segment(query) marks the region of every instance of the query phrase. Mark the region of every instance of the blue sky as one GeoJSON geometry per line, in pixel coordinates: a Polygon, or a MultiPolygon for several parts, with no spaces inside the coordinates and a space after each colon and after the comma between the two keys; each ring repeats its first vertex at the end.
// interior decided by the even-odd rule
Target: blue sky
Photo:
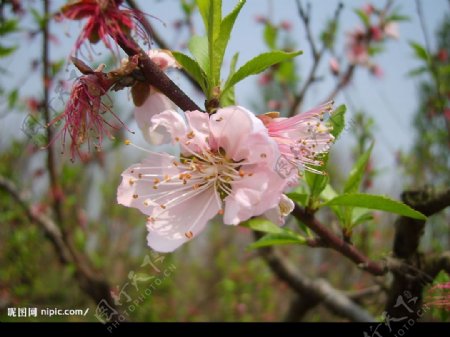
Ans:
{"type": "MultiPolygon", "coordinates": [[[[406,73],[417,65],[407,41],[413,40],[423,43],[423,33],[420,27],[414,0],[397,0],[396,2],[402,9],[402,13],[409,16],[411,20],[400,24],[401,40],[388,42],[386,52],[375,60],[383,68],[385,76],[381,79],[375,79],[362,69],[357,73],[352,84],[347,88],[347,96],[341,95],[336,98],[336,104],[347,103],[349,110],[349,118],[357,109],[362,109],[375,119],[377,142],[374,153],[377,165],[389,172],[382,178],[384,185],[391,186],[389,191],[383,190],[384,193],[394,192],[401,187],[400,172],[396,167],[394,158],[396,151],[409,149],[414,138],[411,119],[417,108],[417,81],[407,78],[406,73]]],[[[228,49],[228,60],[236,51],[240,53],[240,64],[266,50],[262,36],[262,26],[255,23],[255,15],[270,15],[271,20],[276,23],[282,20],[289,20],[293,25],[293,36],[299,49],[304,49],[304,54],[297,59],[301,68],[305,74],[311,66],[312,59],[294,0],[247,0],[235,27],[228,49]]],[[[36,94],[41,87],[37,77],[28,75],[30,58],[40,58],[40,42],[27,40],[21,34],[22,47],[15,57],[0,60],[0,67],[11,70],[12,75],[0,77],[2,86],[6,87],[21,86],[21,96],[36,94]]],[[[173,28],[173,22],[180,17],[179,0],[146,1],[138,0],[144,11],[158,19],[151,19],[155,28],[169,43],[179,40],[173,28]]],[[[70,51],[80,28],[79,23],[52,24],[53,31],[61,42],[51,50],[52,59],[65,58],[70,51]]],[[[441,23],[449,7],[448,0],[422,0],[428,33],[434,46],[434,35],[437,25],[441,23]]],[[[311,20],[313,33],[318,36],[326,20],[332,16],[338,2],[337,0],[316,0],[312,2],[312,16],[311,20]]],[[[327,80],[319,83],[310,91],[303,106],[306,110],[322,102],[334,83],[329,75],[327,80]]],[[[237,97],[239,104],[247,106],[254,100],[257,93],[257,78],[253,77],[239,84],[237,88],[237,97]]],[[[349,0],[343,2],[345,7],[342,13],[340,31],[345,32],[357,25],[358,19],[351,9],[363,5],[367,1],[349,0]]],[[[335,146],[345,170],[350,157],[351,136],[348,131],[335,146]]],[[[2,135],[11,133],[11,124],[20,125],[22,117],[11,117],[3,118],[0,128],[2,135]]],[[[192,92],[182,76],[173,73],[172,77],[188,92],[192,92]]],[[[224,12],[230,11],[238,1],[224,0],[224,12]]],[[[328,75],[326,56],[320,70],[323,74],[328,75]]],[[[56,0],[51,2],[53,10],[59,7],[64,1],[56,0]]],[[[196,15],[196,25],[201,33],[200,17],[196,15]]],[[[376,6],[383,6],[386,1],[372,1],[376,6]]],[[[63,76],[69,79],[71,67],[63,76]]],[[[343,33],[337,44],[343,44],[343,33]]],[[[31,27],[31,20],[24,22],[31,27]]],[[[132,109],[128,102],[123,105],[132,109]]],[[[202,97],[195,97],[200,103],[202,97]]],[[[0,145],[5,144],[3,136],[0,145]]],[[[34,6],[40,3],[35,1],[34,6]]]]}

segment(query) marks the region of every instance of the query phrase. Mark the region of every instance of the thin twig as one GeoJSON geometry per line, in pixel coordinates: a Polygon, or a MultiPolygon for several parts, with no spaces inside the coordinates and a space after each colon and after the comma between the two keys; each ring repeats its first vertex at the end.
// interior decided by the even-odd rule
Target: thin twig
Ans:
{"type": "MultiPolygon", "coordinates": [[[[320,63],[325,52],[327,48],[324,41],[318,51],[311,29],[310,22],[310,8],[309,6],[306,12],[302,6],[300,0],[297,0],[297,6],[299,15],[303,23],[306,32],[306,36],[313,56],[313,64],[305,81],[298,94],[294,96],[294,99],[289,112],[289,116],[294,116],[302,104],[305,96],[308,90],[311,86],[317,79],[316,74],[320,63]]],[[[343,7],[342,3],[339,3],[334,13],[333,22],[337,22],[343,7]]]]}
{"type": "MultiPolygon", "coordinates": [[[[167,43],[163,39],[153,28],[151,24],[147,18],[143,14],[139,16],[139,20],[143,27],[147,33],[158,46],[162,49],[170,50],[171,49],[167,43]]],[[[201,87],[194,79],[190,74],[183,69],[180,70],[184,75],[195,88],[201,91],[201,87]]],[[[131,9],[135,10],[137,14],[142,13],[139,7],[134,0],[126,0],[126,1],[131,9]]]]}
{"type": "Polygon", "coordinates": [[[123,38],[118,38],[117,42],[122,49],[131,57],[137,55],[139,59],[139,66],[143,73],[145,78],[149,84],[155,87],[169,98],[180,108],[185,111],[201,110],[191,99],[191,98],[184,93],[148,56],[129,35],[126,40],[123,38]]]}
{"type": "Polygon", "coordinates": [[[328,229],[314,217],[314,215],[308,213],[302,208],[296,205],[292,213],[295,217],[303,223],[314,232],[331,248],[339,252],[358,265],[362,269],[374,275],[378,276],[385,275],[388,270],[384,265],[371,260],[361,252],[354,246],[346,242],[328,229]]]}
{"type": "Polygon", "coordinates": [[[334,288],[324,279],[316,279],[312,280],[304,275],[294,266],[277,252],[273,247],[260,248],[261,254],[268,264],[271,269],[280,279],[284,281],[294,290],[299,294],[308,294],[314,301],[318,301],[322,303],[330,310],[337,315],[348,318],[350,321],[359,322],[371,322],[375,320],[373,316],[364,309],[352,301],[342,292],[334,288]]]}

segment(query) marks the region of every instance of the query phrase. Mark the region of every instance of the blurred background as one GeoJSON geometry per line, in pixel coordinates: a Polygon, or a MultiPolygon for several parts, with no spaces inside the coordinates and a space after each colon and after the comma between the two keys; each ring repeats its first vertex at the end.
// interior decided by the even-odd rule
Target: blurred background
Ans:
{"type": "MultiPolygon", "coordinates": [[[[171,254],[156,254],[146,246],[145,220],[138,211],[116,204],[116,192],[122,170],[141,159],[144,152],[121,145],[124,138],[149,149],[141,134],[121,130],[100,153],[94,153],[84,161],[71,162],[68,153],[61,155],[59,140],[54,143],[59,189],[50,189],[47,165],[45,121],[42,116],[44,91],[42,81],[44,1],[2,1],[0,37],[0,176],[14,183],[20,198],[0,188],[0,321],[98,321],[100,315],[99,299],[113,304],[108,310],[126,311],[126,319],[133,321],[278,321],[288,319],[294,292],[273,274],[256,250],[247,249],[254,239],[250,230],[242,227],[231,228],[214,221],[200,237],[171,254]],[[13,308],[34,308],[89,309],[86,315],[10,317],[8,308],[13,308]],[[19,200],[25,200],[28,211],[43,219],[54,218],[60,228],[71,257],[67,259],[58,245],[27,212],[19,200]],[[51,207],[55,199],[60,203],[60,215],[51,207]]],[[[348,59],[349,40],[358,27],[365,28],[358,10],[367,9],[368,2],[355,0],[342,1],[343,6],[332,30],[330,25],[340,4],[337,0],[311,1],[308,25],[318,50],[325,46],[319,62],[314,56],[296,0],[248,0],[237,20],[225,58],[225,74],[234,53],[239,52],[238,65],[269,49],[303,50],[303,54],[287,65],[281,65],[238,84],[236,91],[237,102],[258,114],[276,110],[286,115],[292,107],[291,93],[302,92],[314,67],[313,79],[304,92],[298,110],[304,112],[333,97],[337,105],[347,105],[346,127],[331,152],[329,171],[333,186],[340,187],[355,161],[374,139],[375,145],[364,179],[364,191],[388,195],[397,199],[406,188],[448,187],[450,182],[449,141],[450,110],[449,105],[449,0],[394,1],[396,33],[375,45],[370,54],[370,65],[352,64],[348,59]],[[419,46],[428,52],[429,60],[424,62],[419,46]]],[[[350,292],[380,285],[379,293],[360,299],[361,304],[378,318],[384,311],[383,285],[337,254],[326,250],[299,246],[280,248],[281,253],[311,278],[326,278],[334,287],[350,292]]],[[[191,1],[168,0],[132,1],[145,13],[154,30],[153,48],[161,47],[186,52],[187,41],[193,33],[204,34],[200,16],[191,1]]],[[[48,23],[50,83],[47,87],[49,112],[53,118],[63,111],[73,82],[81,74],[68,60],[82,25],[79,21],[55,20],[52,16],[48,23]]],[[[392,249],[394,215],[376,212],[374,218],[355,230],[354,244],[375,260],[388,255],[392,249]]],[[[431,217],[422,241],[422,251],[446,251],[450,245],[448,210],[431,217]]],[[[133,120],[133,105],[128,90],[110,94],[116,114],[133,130],[139,130],[133,120]]],[[[79,57],[94,69],[103,62],[110,71],[118,64],[99,43],[92,51],[82,50],[79,57]]],[[[180,71],[173,70],[168,75],[202,107],[204,98],[180,71]]],[[[343,320],[319,305],[305,312],[302,320],[315,322],[343,320]]],[[[447,311],[437,308],[427,312],[425,319],[433,321],[448,320],[447,311]]],[[[66,1],[49,1],[49,13],[55,14],[66,1]]],[[[237,1],[223,1],[224,13],[231,11],[237,1]]],[[[320,217],[333,226],[333,217],[325,212],[320,217]]],[[[383,8],[387,1],[372,1],[374,8],[383,8]]],[[[448,275],[441,274],[440,281],[448,281],[448,275]]]]}

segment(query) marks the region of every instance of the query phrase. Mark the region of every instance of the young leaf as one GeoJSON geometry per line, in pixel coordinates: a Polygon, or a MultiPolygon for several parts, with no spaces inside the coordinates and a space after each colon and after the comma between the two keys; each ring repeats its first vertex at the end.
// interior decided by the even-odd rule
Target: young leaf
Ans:
{"type": "Polygon", "coordinates": [[[335,109],[332,114],[329,120],[330,125],[331,123],[332,129],[331,134],[337,139],[342,131],[344,130],[345,126],[345,117],[346,107],[345,105],[341,105],[335,109]]]}
{"type": "Polygon", "coordinates": [[[196,3],[199,10],[201,16],[203,20],[206,32],[208,32],[209,28],[209,17],[210,7],[211,3],[210,0],[196,0],[196,3]]]}
{"type": "Polygon", "coordinates": [[[322,206],[351,206],[384,211],[420,220],[427,220],[426,216],[419,212],[400,202],[381,195],[376,195],[353,193],[355,194],[344,194],[337,197],[321,205],[322,206]]]}
{"type": "MultiPolygon", "coordinates": [[[[221,95],[220,100],[220,105],[222,106],[226,106],[235,105],[235,92],[234,87],[232,87],[223,94],[221,95]]],[[[237,61],[238,61],[239,53],[236,53],[233,57],[231,61],[230,68],[230,72],[228,78],[229,80],[235,72],[237,61]]]]}
{"type": "Polygon", "coordinates": [[[344,193],[353,193],[358,191],[364,174],[365,169],[370,158],[371,153],[374,145],[374,143],[372,143],[368,150],[360,156],[351,171],[345,183],[344,188],[344,193]]]}
{"type": "Polygon", "coordinates": [[[188,44],[189,50],[204,72],[207,74],[209,70],[210,65],[209,64],[210,62],[208,52],[208,41],[207,37],[200,36],[196,35],[191,38],[188,44]]]}
{"type": "Polygon", "coordinates": [[[278,29],[271,24],[269,23],[268,22],[265,26],[264,33],[264,39],[267,45],[270,49],[276,49],[276,41],[278,33],[278,29]]]}
{"type": "Polygon", "coordinates": [[[411,41],[409,43],[410,45],[413,49],[415,53],[416,57],[426,62],[428,62],[428,54],[426,50],[423,46],[418,43],[411,41]]]}
{"type": "Polygon", "coordinates": [[[373,220],[373,216],[372,212],[365,210],[367,209],[359,208],[353,208],[352,215],[351,224],[351,228],[353,228],[362,223],[373,220]]]}
{"type": "Polygon", "coordinates": [[[235,21],[246,0],[240,0],[236,7],[233,10],[233,11],[224,18],[220,25],[220,32],[217,39],[214,43],[216,53],[216,57],[212,60],[214,69],[213,71],[216,76],[214,80],[217,85],[220,80],[220,72],[224,56],[230,37],[232,29],[235,23],[235,21]]]}
{"type": "Polygon", "coordinates": [[[365,26],[368,27],[370,26],[370,21],[368,16],[365,12],[360,9],[355,9],[354,11],[359,17],[365,26]]]}
{"type": "Polygon", "coordinates": [[[285,233],[273,234],[267,234],[257,241],[251,244],[248,248],[252,249],[270,246],[276,245],[295,244],[305,244],[306,240],[304,237],[293,232],[283,232],[285,233]]]}
{"type": "Polygon", "coordinates": [[[177,61],[195,80],[200,86],[205,94],[207,90],[207,79],[206,75],[197,62],[193,59],[183,53],[179,52],[172,51],[172,54],[177,61]]]}
{"type": "Polygon", "coordinates": [[[288,193],[287,195],[289,198],[303,206],[307,206],[306,205],[308,198],[308,194],[304,193],[300,193],[292,192],[293,193],[288,193]]]}
{"type": "MultiPolygon", "coordinates": [[[[210,0],[209,22],[208,25],[208,45],[210,65],[209,76],[209,81],[212,81],[212,85],[210,85],[210,90],[219,84],[220,78],[220,66],[221,65],[217,66],[218,58],[218,51],[216,47],[216,42],[220,34],[220,27],[222,20],[221,15],[222,17],[222,0],[210,0]]],[[[212,92],[208,93],[208,99],[212,93],[212,92]]]]}
{"type": "Polygon", "coordinates": [[[223,89],[222,92],[225,92],[237,83],[249,76],[257,74],[263,71],[269,67],[275,64],[291,59],[296,56],[302,54],[302,51],[293,52],[273,51],[271,52],[264,53],[257,56],[245,64],[232,76],[223,89]]]}
{"type": "Polygon", "coordinates": [[[283,232],[284,230],[280,227],[277,225],[266,219],[260,218],[254,218],[240,224],[240,226],[246,227],[251,229],[255,231],[257,231],[274,234],[278,234],[283,232]]]}
{"type": "Polygon", "coordinates": [[[305,171],[305,179],[310,189],[311,197],[314,199],[318,197],[325,188],[327,186],[329,179],[328,175],[324,174],[318,174],[307,171],[305,171]]]}

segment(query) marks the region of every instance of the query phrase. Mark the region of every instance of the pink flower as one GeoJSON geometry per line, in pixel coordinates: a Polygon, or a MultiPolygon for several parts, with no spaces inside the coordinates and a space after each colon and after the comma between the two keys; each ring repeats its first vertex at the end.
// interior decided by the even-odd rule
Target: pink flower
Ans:
{"type": "Polygon", "coordinates": [[[384,73],[381,67],[376,64],[371,64],[369,67],[371,74],[378,78],[382,78],[384,74],[384,73]]]}
{"type": "Polygon", "coordinates": [[[382,40],[383,38],[383,33],[382,29],[378,26],[372,26],[371,28],[370,26],[370,31],[371,37],[374,41],[378,42],[382,40]]]}
{"type": "MultiPolygon", "coordinates": [[[[306,112],[289,118],[279,118],[276,112],[258,116],[263,122],[267,128],[270,136],[277,142],[280,151],[284,158],[299,170],[307,170],[319,174],[323,174],[312,166],[320,166],[322,163],[318,156],[329,151],[330,145],[334,140],[334,138],[329,127],[323,122],[324,114],[332,111],[332,101],[306,112]]],[[[297,175],[290,177],[295,180],[297,175]]]]}
{"type": "Polygon", "coordinates": [[[88,20],[83,29],[75,44],[75,50],[78,50],[87,39],[90,43],[94,44],[101,40],[108,49],[114,52],[110,39],[111,38],[116,41],[120,39],[126,43],[128,34],[134,30],[142,37],[146,38],[145,31],[138,25],[139,19],[143,14],[137,11],[129,9],[121,9],[118,7],[122,4],[123,0],[75,0],[62,7],[61,11],[62,15],[71,20],[79,20],[86,19],[88,20]]]}
{"type": "Polygon", "coordinates": [[[260,215],[279,205],[282,192],[286,186],[286,180],[279,176],[272,166],[280,154],[277,145],[270,137],[262,122],[247,110],[241,107],[228,107],[219,110],[211,117],[204,113],[197,111],[186,112],[186,121],[174,111],[168,110],[153,117],[151,131],[159,134],[162,141],[170,140],[174,143],[180,145],[180,158],[164,153],[150,153],[148,158],[139,164],[133,165],[122,173],[123,179],[118,189],[118,202],[123,205],[136,208],[148,216],[147,226],[149,233],[147,238],[149,246],[157,251],[166,252],[172,251],[202,231],[209,220],[218,214],[223,215],[223,223],[236,225],[254,216],[260,215]]]}
{"type": "Polygon", "coordinates": [[[339,75],[340,71],[340,65],[337,59],[333,57],[332,57],[329,62],[329,66],[332,73],[335,76],[339,75]]]}
{"type": "Polygon", "coordinates": [[[285,20],[280,23],[280,27],[286,31],[291,31],[292,29],[292,23],[289,21],[285,20]]]}
{"type": "Polygon", "coordinates": [[[364,65],[368,62],[369,58],[368,47],[365,32],[360,28],[356,28],[353,32],[349,33],[347,45],[347,57],[350,63],[355,64],[359,64],[364,65]]]}
{"type": "MultiPolygon", "coordinates": [[[[151,86],[148,87],[144,86],[144,90],[148,90],[147,97],[142,105],[136,107],[134,111],[134,115],[138,125],[142,132],[146,140],[150,143],[157,144],[162,141],[154,135],[157,133],[150,133],[149,131],[152,125],[151,118],[157,114],[166,110],[176,110],[176,105],[171,100],[151,86]]],[[[163,71],[169,68],[178,68],[180,67],[170,52],[171,51],[159,50],[154,49],[147,52],[152,61],[160,67],[163,71]]]]}
{"type": "Polygon", "coordinates": [[[399,39],[400,35],[399,33],[398,24],[394,22],[388,22],[384,27],[383,31],[384,31],[385,36],[391,38],[395,39],[399,39]]]}
{"type": "Polygon", "coordinates": [[[106,94],[112,83],[101,70],[84,75],[77,79],[73,86],[69,100],[63,113],[58,116],[50,122],[48,126],[52,126],[64,118],[64,124],[62,128],[54,138],[50,144],[57,138],[62,136],[63,146],[65,148],[66,136],[68,132],[71,142],[70,149],[72,161],[76,155],[81,156],[80,148],[87,140],[89,147],[91,144],[91,138],[95,139],[94,147],[100,151],[103,138],[112,135],[107,127],[118,128],[107,121],[104,117],[104,112],[110,112],[123,126],[123,123],[102,100],[102,96],[106,94]]]}
{"type": "Polygon", "coordinates": [[[362,8],[362,10],[366,15],[370,16],[373,12],[374,14],[375,9],[373,5],[369,3],[365,4],[362,8]]]}

